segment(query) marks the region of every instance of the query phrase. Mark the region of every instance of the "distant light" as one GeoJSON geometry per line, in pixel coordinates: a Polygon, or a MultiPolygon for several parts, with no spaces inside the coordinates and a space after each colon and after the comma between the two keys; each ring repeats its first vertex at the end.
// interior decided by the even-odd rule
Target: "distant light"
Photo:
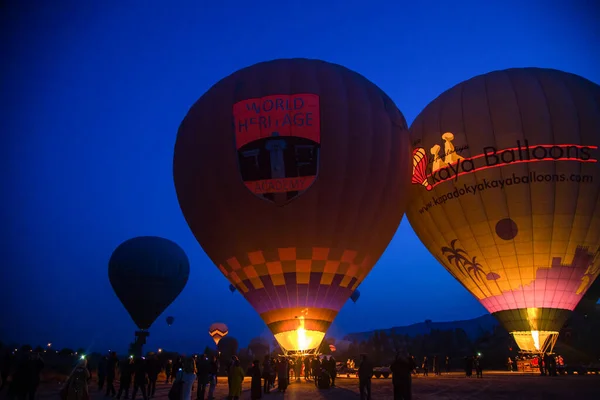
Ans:
{"type": "Polygon", "coordinates": [[[158,351],[158,353],[162,353],[162,348],[159,348],[158,351]]]}
{"type": "Polygon", "coordinates": [[[135,356],[131,355],[129,357],[130,359],[134,359],[132,358],[135,356]]]}
{"type": "Polygon", "coordinates": [[[79,353],[75,352],[75,356],[76,355],[79,353]]]}
{"type": "Polygon", "coordinates": [[[52,344],[50,341],[48,344],[47,342],[47,346],[49,349],[52,345],[52,344]]]}
{"type": "Polygon", "coordinates": [[[85,355],[81,355],[80,358],[82,360],[83,360],[87,357],[85,355]]]}
{"type": "Polygon", "coordinates": [[[19,350],[16,348],[13,350],[16,352],[19,350]]]}
{"type": "Polygon", "coordinates": [[[481,356],[481,353],[479,352],[476,354],[479,356],[481,356]]]}

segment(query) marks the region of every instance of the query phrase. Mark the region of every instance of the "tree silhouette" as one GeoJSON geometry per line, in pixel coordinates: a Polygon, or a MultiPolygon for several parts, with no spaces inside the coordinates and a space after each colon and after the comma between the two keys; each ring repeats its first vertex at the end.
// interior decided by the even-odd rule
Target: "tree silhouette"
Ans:
{"type": "Polygon", "coordinates": [[[329,343],[327,340],[323,340],[320,345],[319,348],[319,352],[322,354],[328,355],[331,354],[330,348],[329,347],[329,343]]]}
{"type": "Polygon", "coordinates": [[[270,347],[268,340],[261,337],[251,339],[248,348],[256,359],[263,359],[265,355],[269,354],[270,347]]]}
{"type": "Polygon", "coordinates": [[[230,336],[226,336],[219,341],[218,348],[220,352],[229,356],[230,357],[236,354],[238,350],[238,342],[235,338],[230,336]]]}
{"type": "Polygon", "coordinates": [[[75,352],[72,349],[68,348],[64,348],[59,351],[59,355],[70,355],[75,352]]]}
{"type": "Polygon", "coordinates": [[[353,341],[352,341],[348,347],[347,353],[350,358],[353,358],[358,356],[360,351],[358,342],[355,340],[353,341]]]}

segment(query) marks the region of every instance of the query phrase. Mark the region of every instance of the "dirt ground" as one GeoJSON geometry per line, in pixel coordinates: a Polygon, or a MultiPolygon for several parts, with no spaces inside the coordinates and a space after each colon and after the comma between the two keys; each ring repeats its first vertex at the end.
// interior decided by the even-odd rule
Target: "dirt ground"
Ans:
{"type": "MultiPolygon", "coordinates": [[[[489,372],[481,379],[467,378],[457,373],[435,377],[417,377],[413,379],[413,399],[425,400],[434,399],[450,400],[455,399],[473,399],[542,400],[567,400],[572,399],[583,400],[600,398],[600,375],[546,377],[516,373],[489,372]]],[[[327,390],[318,390],[312,382],[291,383],[285,395],[276,392],[262,397],[271,400],[281,399],[300,400],[346,400],[360,399],[357,378],[339,377],[336,382],[337,387],[327,390]]],[[[393,400],[391,379],[372,379],[372,400],[393,400]]],[[[38,396],[38,400],[57,399],[60,384],[45,384],[38,396]]],[[[221,378],[215,393],[218,400],[226,399],[227,393],[226,378],[221,378]]],[[[166,400],[170,385],[162,383],[157,385],[156,400],[166,400]]],[[[104,394],[97,391],[97,385],[93,382],[91,393],[92,400],[105,399],[104,394]]],[[[244,383],[244,392],[241,399],[250,399],[249,386],[251,381],[247,378],[244,383]]],[[[193,392],[192,400],[196,398],[193,392]]],[[[138,393],[137,398],[142,398],[138,393]]]]}

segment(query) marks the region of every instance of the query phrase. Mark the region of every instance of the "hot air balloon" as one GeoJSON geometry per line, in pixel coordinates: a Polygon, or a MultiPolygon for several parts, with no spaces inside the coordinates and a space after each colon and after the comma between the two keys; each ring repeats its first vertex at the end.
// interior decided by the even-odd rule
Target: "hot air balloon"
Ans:
{"type": "Polygon", "coordinates": [[[269,354],[270,350],[270,345],[269,340],[261,337],[257,337],[259,338],[254,338],[250,340],[248,347],[252,354],[255,359],[263,359],[265,355],[269,354]]]}
{"type": "Polygon", "coordinates": [[[493,72],[467,80],[446,91],[428,105],[415,120],[410,129],[413,146],[413,185],[407,215],[413,229],[435,258],[481,302],[513,336],[521,351],[537,353],[552,349],[562,325],[600,272],[600,170],[598,146],[600,142],[600,86],[573,74],[550,69],[520,68],[493,72]]]}
{"type": "Polygon", "coordinates": [[[219,341],[228,334],[228,326],[223,323],[222,323],[217,322],[212,324],[209,328],[209,334],[213,339],[216,345],[218,345],[219,341]]]}
{"type": "Polygon", "coordinates": [[[174,317],[172,316],[168,316],[166,319],[167,325],[170,326],[174,323],[174,317]]]}
{"type": "Polygon", "coordinates": [[[229,287],[230,292],[233,294],[236,290],[235,286],[232,284],[230,284],[229,287]]]}
{"type": "Polygon", "coordinates": [[[184,251],[175,242],[159,237],[146,236],[133,238],[120,244],[113,253],[109,262],[109,276],[110,282],[117,296],[121,301],[139,329],[144,330],[148,329],[156,319],[175,299],[182,291],[188,280],[190,268],[188,259],[184,251]]]}
{"type": "Polygon", "coordinates": [[[358,300],[360,296],[360,292],[357,288],[351,295],[350,297],[354,304],[355,303],[358,301],[358,300]]]}
{"type": "Polygon", "coordinates": [[[410,183],[411,154],[405,120],[393,102],[382,90],[362,76],[341,66],[317,60],[287,59],[260,63],[236,72],[217,83],[193,105],[179,128],[174,155],[174,181],[181,209],[192,231],[208,256],[262,317],[284,351],[305,351],[318,348],[329,326],[343,305],[380,257],[397,229],[403,214],[410,183]]]}

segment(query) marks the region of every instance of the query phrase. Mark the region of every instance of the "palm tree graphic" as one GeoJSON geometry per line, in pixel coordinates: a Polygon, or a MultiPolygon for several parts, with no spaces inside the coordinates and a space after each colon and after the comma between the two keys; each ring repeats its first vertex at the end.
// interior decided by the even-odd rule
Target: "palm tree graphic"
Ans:
{"type": "Polygon", "coordinates": [[[450,247],[442,246],[442,252],[447,258],[449,262],[455,265],[464,276],[469,276],[468,270],[464,266],[471,261],[468,258],[468,253],[462,249],[456,247],[457,238],[450,242],[450,247]]]}
{"type": "Polygon", "coordinates": [[[476,260],[476,256],[473,256],[471,261],[467,260],[465,263],[466,267],[467,265],[467,270],[469,274],[472,272],[473,276],[476,280],[481,282],[481,278],[480,274],[484,276],[486,275],[481,265],[476,260]]]}
{"type": "Polygon", "coordinates": [[[456,246],[458,239],[453,239],[450,244],[450,247],[442,246],[442,253],[447,257],[448,261],[456,266],[464,276],[480,282],[482,277],[485,277],[485,273],[481,264],[476,261],[476,256],[470,258],[466,251],[456,246]]]}

